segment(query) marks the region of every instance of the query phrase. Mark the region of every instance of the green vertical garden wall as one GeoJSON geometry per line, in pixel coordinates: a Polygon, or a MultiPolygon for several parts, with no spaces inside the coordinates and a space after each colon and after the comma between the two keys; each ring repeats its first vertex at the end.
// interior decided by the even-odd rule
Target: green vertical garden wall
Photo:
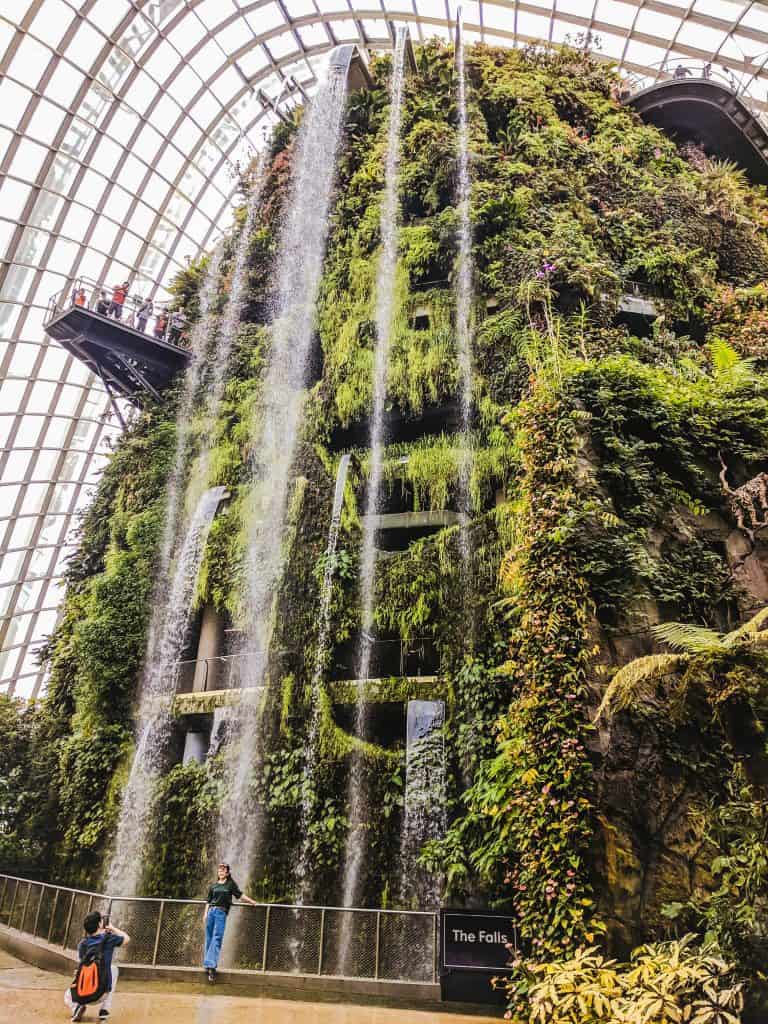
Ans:
{"type": "MultiPolygon", "coordinates": [[[[378,563],[376,623],[381,636],[432,638],[441,665],[433,691],[447,701],[448,832],[422,852],[452,902],[493,902],[516,915],[524,942],[538,957],[558,958],[583,945],[605,943],[618,954],[675,930],[708,931],[744,970],[756,972],[766,953],[768,882],[765,811],[768,654],[758,631],[735,632],[768,601],[768,548],[759,527],[768,510],[761,472],[768,467],[768,199],[736,169],[676,144],[620,105],[615,73],[581,51],[499,50],[477,46],[467,52],[476,302],[473,313],[474,399],[470,584],[463,574],[457,526],[424,538],[378,563]],[[632,291],[654,302],[656,318],[627,316],[621,297],[632,291]],[[673,648],[650,630],[673,621],[697,628],[669,630],[673,648]],[[614,672],[629,664],[599,709],[614,672]]],[[[175,418],[173,391],[140,414],[120,440],[81,527],[80,548],[69,569],[63,619],[45,650],[51,673],[48,695],[33,712],[3,704],[0,764],[9,761],[9,784],[0,791],[0,846],[5,866],[62,881],[97,884],[105,865],[132,743],[131,713],[142,656],[175,418]]],[[[319,588],[335,472],[341,450],[356,451],[343,511],[331,615],[335,648],[353,641],[359,622],[357,574],[373,361],[374,313],[389,63],[384,57],[372,66],[376,86],[349,99],[318,312],[319,352],[307,398],[290,508],[286,570],[280,587],[267,710],[269,753],[253,784],[266,809],[267,851],[249,885],[264,899],[288,899],[296,893],[290,867],[300,840],[301,796],[319,588]]],[[[459,388],[453,321],[457,216],[455,70],[452,50],[428,43],[406,85],[400,188],[402,223],[388,402],[402,424],[386,451],[385,490],[415,511],[456,509],[462,456],[451,413],[459,388]],[[445,430],[418,436],[427,411],[442,414],[445,430]]],[[[211,462],[211,484],[226,484],[232,498],[213,524],[196,595],[197,609],[212,603],[236,629],[240,616],[250,425],[270,336],[266,319],[279,224],[294,155],[294,128],[281,126],[274,139],[250,250],[248,295],[211,462]]],[[[211,860],[215,817],[222,793],[220,757],[169,769],[159,788],[144,891],[169,896],[199,894],[211,860]]],[[[320,757],[310,826],[314,892],[338,894],[346,833],[345,782],[352,747],[344,683],[325,679],[321,695],[320,757]]],[[[363,746],[373,805],[365,902],[378,906],[398,902],[405,737],[363,746]]],[[[377,682],[379,700],[394,708],[415,692],[406,678],[377,682]]],[[[203,264],[191,267],[173,286],[180,302],[193,309],[203,264]]],[[[226,251],[219,288],[223,304],[233,257],[226,251]]]]}

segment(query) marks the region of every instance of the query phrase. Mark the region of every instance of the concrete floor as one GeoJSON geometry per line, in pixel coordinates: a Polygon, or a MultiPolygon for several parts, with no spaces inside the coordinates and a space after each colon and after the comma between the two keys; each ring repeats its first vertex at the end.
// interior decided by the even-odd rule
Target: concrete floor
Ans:
{"type": "MultiPolygon", "coordinates": [[[[134,982],[121,983],[116,992],[110,1019],[126,1024],[142,1024],[154,1020],[177,1024],[281,1024],[480,1024],[484,1021],[498,1021],[500,1015],[493,1017],[466,1016],[447,1013],[279,1000],[261,997],[225,995],[223,991],[198,990],[196,985],[134,982]]],[[[0,1021],[33,1021],[37,1024],[61,1024],[70,1018],[63,1002],[63,993],[70,979],[62,975],[46,972],[22,962],[0,950],[0,1021]]],[[[85,1015],[85,1020],[97,1020],[95,1008],[85,1015]]]]}

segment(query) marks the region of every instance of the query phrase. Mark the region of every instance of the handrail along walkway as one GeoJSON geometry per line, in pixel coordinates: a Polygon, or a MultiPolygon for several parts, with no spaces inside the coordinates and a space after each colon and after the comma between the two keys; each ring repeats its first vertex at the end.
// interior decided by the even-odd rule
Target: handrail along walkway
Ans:
{"type": "MultiPolygon", "coordinates": [[[[431,912],[261,903],[253,907],[234,902],[222,952],[221,968],[257,975],[293,975],[432,986],[437,982],[438,914],[431,912]],[[354,915],[349,948],[341,949],[342,936],[351,934],[345,922],[346,915],[354,915]]],[[[35,940],[73,953],[82,934],[82,918],[95,907],[115,917],[117,922],[131,933],[132,941],[121,953],[122,963],[149,968],[200,968],[202,957],[201,909],[205,900],[143,897],[119,897],[0,873],[0,924],[35,940]]]]}

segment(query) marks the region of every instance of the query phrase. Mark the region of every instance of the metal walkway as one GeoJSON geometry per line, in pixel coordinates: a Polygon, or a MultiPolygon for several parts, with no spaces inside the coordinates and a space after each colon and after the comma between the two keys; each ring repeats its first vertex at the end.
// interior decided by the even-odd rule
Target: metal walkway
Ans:
{"type": "Polygon", "coordinates": [[[703,66],[691,67],[681,64],[682,73],[630,94],[625,100],[642,118],[678,140],[702,145],[707,153],[732,161],[745,170],[749,178],[755,183],[768,184],[768,128],[759,114],[731,84],[703,66]]]}

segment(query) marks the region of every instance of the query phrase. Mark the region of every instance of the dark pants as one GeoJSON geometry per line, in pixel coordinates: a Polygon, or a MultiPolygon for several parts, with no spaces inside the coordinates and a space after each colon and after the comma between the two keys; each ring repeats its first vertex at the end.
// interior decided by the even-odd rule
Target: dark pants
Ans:
{"type": "Polygon", "coordinates": [[[121,319],[122,315],[123,308],[123,304],[116,302],[113,300],[110,304],[109,311],[109,315],[110,315],[117,319],[121,319]]]}
{"type": "Polygon", "coordinates": [[[143,333],[146,329],[147,317],[139,316],[137,318],[137,329],[143,333]]]}

